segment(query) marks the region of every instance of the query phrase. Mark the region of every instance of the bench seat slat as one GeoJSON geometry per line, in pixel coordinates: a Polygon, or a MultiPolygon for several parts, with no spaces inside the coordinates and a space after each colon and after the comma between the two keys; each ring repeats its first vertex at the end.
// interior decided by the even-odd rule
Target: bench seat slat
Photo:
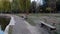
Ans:
{"type": "Polygon", "coordinates": [[[51,28],[57,28],[53,26],[43,22],[44,21],[40,21],[41,23],[51,28]]]}

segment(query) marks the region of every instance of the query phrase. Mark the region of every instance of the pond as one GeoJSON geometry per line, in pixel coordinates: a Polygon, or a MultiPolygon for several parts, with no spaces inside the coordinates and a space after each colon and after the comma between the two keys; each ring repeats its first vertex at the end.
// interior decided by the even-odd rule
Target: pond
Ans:
{"type": "Polygon", "coordinates": [[[1,29],[1,24],[0,26],[0,34],[4,34],[4,33],[1,29]]]}
{"type": "Polygon", "coordinates": [[[0,34],[4,34],[5,29],[7,25],[8,25],[10,21],[10,17],[6,16],[0,16],[0,34]]]}
{"type": "Polygon", "coordinates": [[[10,17],[6,16],[0,16],[0,21],[1,29],[4,31],[6,27],[9,23],[10,21],[10,17]]]}

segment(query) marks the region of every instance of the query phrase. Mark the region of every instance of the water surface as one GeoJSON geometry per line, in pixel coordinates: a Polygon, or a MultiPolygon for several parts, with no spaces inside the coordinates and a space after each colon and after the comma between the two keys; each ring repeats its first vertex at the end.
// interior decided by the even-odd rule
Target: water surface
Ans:
{"type": "Polygon", "coordinates": [[[0,34],[4,34],[4,33],[1,29],[1,25],[0,27],[0,34]]]}

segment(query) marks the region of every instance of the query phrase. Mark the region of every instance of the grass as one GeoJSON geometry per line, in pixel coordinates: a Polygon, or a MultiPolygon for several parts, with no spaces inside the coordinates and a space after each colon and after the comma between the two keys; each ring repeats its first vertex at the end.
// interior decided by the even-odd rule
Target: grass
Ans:
{"type": "Polygon", "coordinates": [[[28,18],[29,19],[26,19],[27,22],[33,26],[37,25],[32,21],[32,20],[28,18]]]}
{"type": "Polygon", "coordinates": [[[60,34],[60,24],[57,24],[56,26],[56,30],[58,34],[60,34]]]}
{"type": "Polygon", "coordinates": [[[31,16],[60,16],[60,14],[56,14],[48,13],[41,13],[35,14],[36,13],[29,15],[31,16]]]}
{"type": "Polygon", "coordinates": [[[54,34],[58,34],[58,32],[54,32],[54,34]]]}
{"type": "Polygon", "coordinates": [[[13,26],[9,26],[9,29],[8,34],[12,34],[12,33],[13,29],[12,31],[13,26]]]}

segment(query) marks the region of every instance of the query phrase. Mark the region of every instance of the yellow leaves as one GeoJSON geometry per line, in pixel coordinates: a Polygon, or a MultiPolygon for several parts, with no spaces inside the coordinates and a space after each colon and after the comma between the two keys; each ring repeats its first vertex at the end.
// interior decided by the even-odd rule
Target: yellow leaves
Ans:
{"type": "Polygon", "coordinates": [[[46,10],[51,11],[52,9],[53,8],[47,7],[46,10]]]}

